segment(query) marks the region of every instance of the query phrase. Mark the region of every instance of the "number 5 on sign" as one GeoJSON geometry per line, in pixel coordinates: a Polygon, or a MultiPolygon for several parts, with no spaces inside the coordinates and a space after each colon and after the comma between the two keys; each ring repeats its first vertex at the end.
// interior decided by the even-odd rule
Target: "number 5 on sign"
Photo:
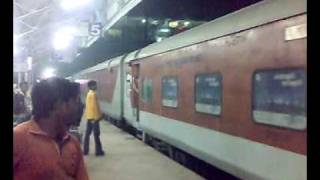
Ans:
{"type": "Polygon", "coordinates": [[[95,24],[91,24],[89,28],[89,32],[91,36],[100,36],[101,34],[102,24],[100,23],[93,23],[95,24]]]}

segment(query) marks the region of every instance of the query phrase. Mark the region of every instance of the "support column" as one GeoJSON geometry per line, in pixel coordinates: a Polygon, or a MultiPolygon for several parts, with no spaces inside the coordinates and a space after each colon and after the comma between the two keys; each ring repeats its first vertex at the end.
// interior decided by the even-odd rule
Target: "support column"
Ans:
{"type": "Polygon", "coordinates": [[[28,73],[29,72],[25,72],[25,74],[24,78],[25,82],[28,82],[29,84],[28,73]]]}
{"type": "Polygon", "coordinates": [[[17,72],[18,76],[18,86],[20,84],[21,80],[21,72],[17,72]]]}

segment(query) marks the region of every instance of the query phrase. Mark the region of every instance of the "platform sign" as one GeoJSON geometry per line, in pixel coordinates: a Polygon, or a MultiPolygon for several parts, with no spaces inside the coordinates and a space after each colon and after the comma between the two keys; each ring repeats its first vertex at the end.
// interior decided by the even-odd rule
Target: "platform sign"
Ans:
{"type": "Polygon", "coordinates": [[[119,19],[125,15],[132,9],[139,4],[143,0],[95,0],[95,6],[97,18],[97,21],[102,23],[101,24],[101,32],[99,31],[100,27],[100,25],[97,23],[92,24],[89,28],[89,34],[86,46],[87,47],[94,43],[100,36],[98,36],[99,33],[99,35],[113,26],[119,19]]]}
{"type": "Polygon", "coordinates": [[[89,32],[90,36],[100,36],[102,31],[102,24],[100,23],[93,23],[91,24],[90,24],[89,28],[89,32]]]}

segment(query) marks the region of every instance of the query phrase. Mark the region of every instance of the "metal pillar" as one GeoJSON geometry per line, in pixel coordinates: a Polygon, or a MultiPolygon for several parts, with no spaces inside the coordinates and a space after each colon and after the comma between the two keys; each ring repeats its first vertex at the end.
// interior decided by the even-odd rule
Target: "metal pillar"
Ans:
{"type": "Polygon", "coordinates": [[[16,73],[18,74],[18,84],[20,84],[21,80],[21,72],[16,73]]]}
{"type": "Polygon", "coordinates": [[[29,82],[28,77],[28,72],[23,73],[25,74],[24,79],[25,82],[29,82]]]}

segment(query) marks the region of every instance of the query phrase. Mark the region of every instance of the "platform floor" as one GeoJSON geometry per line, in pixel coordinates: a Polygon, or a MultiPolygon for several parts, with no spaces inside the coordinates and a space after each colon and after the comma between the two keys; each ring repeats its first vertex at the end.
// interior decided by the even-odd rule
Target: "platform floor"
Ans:
{"type": "MultiPolygon", "coordinates": [[[[120,129],[105,121],[100,122],[101,133],[100,138],[106,155],[103,157],[96,157],[94,154],[94,139],[92,133],[90,140],[90,151],[88,156],[85,156],[85,162],[88,170],[89,176],[91,180],[164,180],[199,180],[203,178],[157,151],[145,144],[131,135],[124,132],[120,129]]],[[[80,129],[84,133],[86,120],[83,120],[80,129]]]]}

